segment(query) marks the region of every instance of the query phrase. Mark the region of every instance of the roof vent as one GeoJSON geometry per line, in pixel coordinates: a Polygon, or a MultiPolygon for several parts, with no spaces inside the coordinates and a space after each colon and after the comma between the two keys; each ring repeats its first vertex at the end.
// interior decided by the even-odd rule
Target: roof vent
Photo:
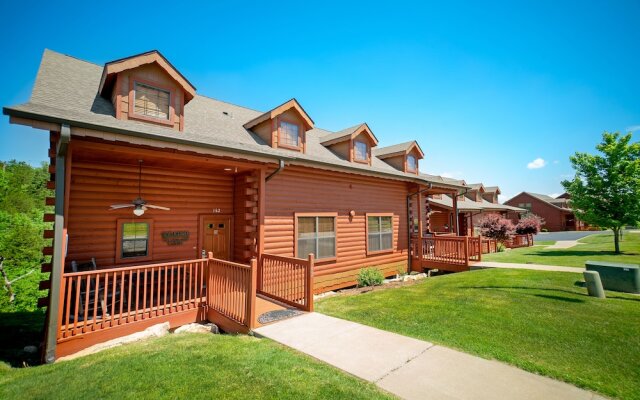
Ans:
{"type": "Polygon", "coordinates": [[[226,111],[221,112],[223,113],[223,115],[233,118],[233,114],[226,111]]]}

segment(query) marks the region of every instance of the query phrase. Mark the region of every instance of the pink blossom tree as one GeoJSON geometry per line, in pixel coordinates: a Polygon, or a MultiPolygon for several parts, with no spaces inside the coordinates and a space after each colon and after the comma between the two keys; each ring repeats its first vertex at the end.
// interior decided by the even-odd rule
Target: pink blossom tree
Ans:
{"type": "Polygon", "coordinates": [[[482,236],[488,238],[497,240],[501,244],[510,239],[514,233],[515,229],[514,225],[509,219],[505,218],[498,214],[489,214],[482,217],[479,221],[482,236]]]}
{"type": "Polygon", "coordinates": [[[515,225],[515,230],[517,234],[536,234],[540,232],[541,226],[544,222],[542,218],[534,214],[529,214],[520,219],[520,220],[516,226],[515,225]]]}

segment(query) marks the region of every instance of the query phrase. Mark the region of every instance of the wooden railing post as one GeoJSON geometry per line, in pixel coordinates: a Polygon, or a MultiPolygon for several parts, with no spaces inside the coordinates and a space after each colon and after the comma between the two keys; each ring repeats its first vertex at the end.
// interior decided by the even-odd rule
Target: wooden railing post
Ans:
{"type": "Polygon", "coordinates": [[[469,239],[466,235],[464,238],[464,258],[465,266],[469,266],[469,239]]]}
{"type": "Polygon", "coordinates": [[[314,273],[314,254],[310,253],[308,256],[308,262],[305,280],[305,287],[306,291],[305,296],[305,305],[306,311],[310,312],[314,312],[314,303],[313,299],[314,287],[314,281],[313,277],[314,273]]]}
{"type": "Polygon", "coordinates": [[[254,329],[256,325],[256,301],[257,279],[257,273],[258,263],[257,258],[253,257],[250,262],[250,275],[248,285],[246,306],[247,308],[246,310],[247,326],[250,330],[254,329]]]}
{"type": "Polygon", "coordinates": [[[482,240],[479,236],[477,240],[478,246],[478,261],[479,263],[482,259],[482,255],[483,251],[482,246],[482,240]]]}

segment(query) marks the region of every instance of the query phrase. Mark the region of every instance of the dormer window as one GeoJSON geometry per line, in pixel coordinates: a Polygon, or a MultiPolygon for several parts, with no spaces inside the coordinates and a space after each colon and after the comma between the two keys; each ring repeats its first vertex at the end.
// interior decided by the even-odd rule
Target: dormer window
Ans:
{"type": "Polygon", "coordinates": [[[278,142],[279,146],[287,147],[300,148],[300,127],[296,124],[284,121],[280,121],[279,134],[278,142]]]}
{"type": "Polygon", "coordinates": [[[368,161],[369,157],[368,144],[362,141],[355,141],[354,144],[354,159],[357,161],[368,161]]]}
{"type": "Polygon", "coordinates": [[[158,88],[148,85],[136,82],[134,88],[134,96],[135,100],[134,109],[135,114],[147,117],[169,120],[170,116],[170,102],[171,96],[169,91],[158,88]]]}
{"type": "Polygon", "coordinates": [[[415,156],[413,155],[408,155],[407,158],[407,171],[414,172],[417,170],[417,160],[415,156]]]}

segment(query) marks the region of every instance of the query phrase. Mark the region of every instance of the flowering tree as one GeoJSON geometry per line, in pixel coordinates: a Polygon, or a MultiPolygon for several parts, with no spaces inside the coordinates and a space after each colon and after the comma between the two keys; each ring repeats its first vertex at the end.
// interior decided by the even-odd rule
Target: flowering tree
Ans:
{"type": "Polygon", "coordinates": [[[513,224],[509,219],[505,218],[498,214],[488,214],[480,219],[479,223],[482,236],[492,239],[496,239],[501,244],[510,239],[514,232],[515,228],[513,224]]]}
{"type": "Polygon", "coordinates": [[[520,220],[515,227],[515,232],[518,234],[536,234],[539,232],[544,221],[542,218],[534,214],[529,214],[520,219],[520,220]]]}

